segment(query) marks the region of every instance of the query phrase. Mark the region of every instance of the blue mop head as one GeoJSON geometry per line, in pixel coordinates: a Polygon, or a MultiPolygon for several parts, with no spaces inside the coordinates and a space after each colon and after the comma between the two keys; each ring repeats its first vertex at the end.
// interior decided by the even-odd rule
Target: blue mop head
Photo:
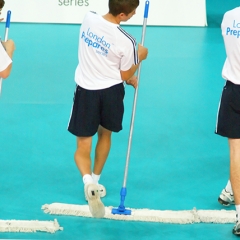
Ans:
{"type": "Polygon", "coordinates": [[[126,188],[123,187],[120,192],[121,200],[121,202],[118,208],[113,208],[112,210],[112,214],[128,215],[131,215],[131,210],[125,208],[124,204],[125,198],[127,192],[126,188]]]}

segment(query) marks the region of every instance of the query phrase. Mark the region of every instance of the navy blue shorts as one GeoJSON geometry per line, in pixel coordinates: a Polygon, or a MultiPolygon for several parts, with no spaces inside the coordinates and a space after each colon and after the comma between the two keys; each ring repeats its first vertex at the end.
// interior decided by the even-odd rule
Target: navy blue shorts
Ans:
{"type": "Polygon", "coordinates": [[[68,131],[76,136],[81,137],[93,136],[97,132],[99,125],[109,130],[109,131],[118,132],[122,129],[122,124],[124,109],[123,98],[124,100],[125,90],[123,84],[121,83],[106,89],[96,90],[87,90],[77,85],[74,95],[73,105],[69,123],[68,127],[68,131]]]}
{"type": "Polygon", "coordinates": [[[217,124],[215,133],[228,138],[236,139],[240,139],[240,85],[237,85],[227,80],[226,84],[223,89],[218,112],[217,120],[217,124]]]}

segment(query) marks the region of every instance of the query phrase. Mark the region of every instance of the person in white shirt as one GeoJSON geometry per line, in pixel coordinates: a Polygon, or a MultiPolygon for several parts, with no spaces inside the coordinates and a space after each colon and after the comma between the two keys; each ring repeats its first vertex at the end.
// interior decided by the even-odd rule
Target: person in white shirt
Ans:
{"type": "MultiPolygon", "coordinates": [[[[10,74],[12,67],[12,61],[13,53],[15,49],[15,45],[13,41],[12,40],[8,40],[8,41],[0,43],[0,78],[7,78],[10,74]]],[[[4,6],[5,2],[4,0],[0,0],[0,13],[1,15],[1,11],[4,6]]],[[[2,18],[1,17],[0,22],[4,20],[4,18],[2,18]]]]}
{"type": "Polygon", "coordinates": [[[136,42],[133,37],[120,27],[120,23],[128,20],[134,15],[139,4],[139,0],[109,0],[109,12],[103,16],[93,12],[87,12],[80,29],[79,42],[79,63],[76,69],[75,76],[76,87],[73,106],[67,130],[77,137],[77,149],[74,156],[76,164],[83,178],[85,197],[88,202],[90,211],[93,217],[102,218],[105,213],[105,208],[100,198],[106,194],[106,190],[102,185],[98,184],[99,179],[110,150],[112,132],[119,132],[122,128],[122,122],[124,110],[123,101],[125,92],[123,82],[137,88],[137,79],[134,74],[138,68],[141,61],[147,58],[148,50],[139,44],[137,49],[136,42]],[[98,140],[96,145],[93,170],[91,170],[91,157],[90,159],[92,140],[92,136],[98,133],[98,140]]]}
{"type": "Polygon", "coordinates": [[[226,206],[233,204],[235,204],[237,215],[237,222],[232,231],[236,235],[240,235],[240,7],[238,7],[225,13],[221,25],[222,33],[227,57],[224,64],[222,72],[222,77],[227,81],[223,89],[218,112],[216,129],[215,133],[228,138],[230,154],[230,179],[225,187],[222,191],[218,199],[220,203],[226,206]]]}

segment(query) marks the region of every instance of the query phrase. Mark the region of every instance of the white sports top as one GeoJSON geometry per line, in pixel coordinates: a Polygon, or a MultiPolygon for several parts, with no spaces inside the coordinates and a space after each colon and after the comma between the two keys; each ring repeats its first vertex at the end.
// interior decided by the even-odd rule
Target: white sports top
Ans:
{"type": "Polygon", "coordinates": [[[123,82],[120,74],[120,70],[125,71],[129,70],[133,64],[137,64],[139,61],[136,49],[136,42],[134,38],[126,32],[117,24],[112,23],[106,20],[101,16],[93,12],[87,12],[80,29],[79,44],[79,50],[78,54],[79,62],[75,72],[75,82],[83,88],[93,90],[104,89],[123,82]]]}
{"type": "Polygon", "coordinates": [[[11,59],[6,52],[2,44],[0,42],[0,72],[6,69],[9,65],[10,63],[11,65],[12,61],[11,59]]]}
{"type": "Polygon", "coordinates": [[[222,72],[222,76],[223,78],[232,82],[235,84],[240,84],[240,7],[238,7],[225,13],[223,19],[221,26],[222,29],[222,33],[224,40],[226,52],[227,57],[224,64],[222,72]]]}

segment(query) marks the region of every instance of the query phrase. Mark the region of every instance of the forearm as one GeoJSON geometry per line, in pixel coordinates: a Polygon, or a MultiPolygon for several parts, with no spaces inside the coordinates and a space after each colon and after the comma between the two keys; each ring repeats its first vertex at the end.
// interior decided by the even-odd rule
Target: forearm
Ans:
{"type": "Polygon", "coordinates": [[[9,64],[7,68],[4,70],[0,72],[0,77],[4,79],[8,77],[10,74],[12,68],[12,64],[13,63],[9,64]]]}
{"type": "Polygon", "coordinates": [[[14,50],[12,49],[10,49],[6,48],[6,51],[8,55],[11,59],[13,58],[13,54],[14,50]]]}
{"type": "Polygon", "coordinates": [[[139,63],[135,65],[133,64],[132,66],[129,70],[125,71],[120,71],[122,80],[125,81],[126,81],[132,77],[138,68],[140,64],[140,61],[139,63]]]}

